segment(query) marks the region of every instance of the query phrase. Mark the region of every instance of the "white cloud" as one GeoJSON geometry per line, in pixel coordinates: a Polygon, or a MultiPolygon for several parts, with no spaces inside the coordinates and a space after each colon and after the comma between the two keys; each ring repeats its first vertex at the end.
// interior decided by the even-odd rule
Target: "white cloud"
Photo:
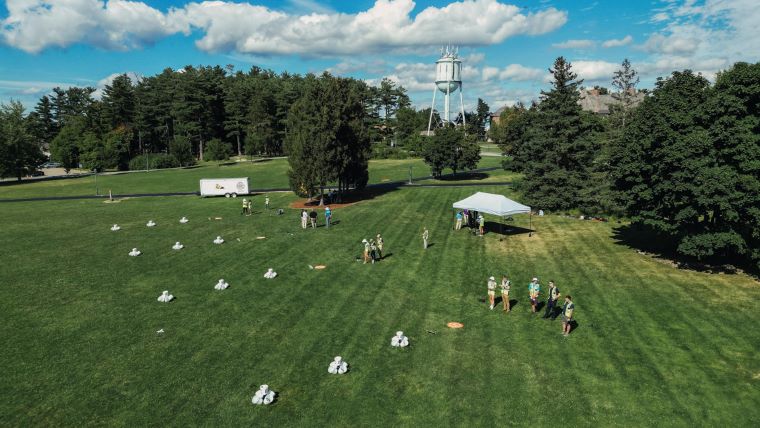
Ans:
{"type": "Polygon", "coordinates": [[[641,73],[652,76],[668,74],[672,71],[689,68],[710,78],[719,71],[738,61],[746,61],[755,62],[760,56],[760,46],[757,35],[757,26],[760,21],[760,11],[755,0],[706,0],[702,2],[691,0],[673,0],[651,18],[652,22],[662,25],[661,29],[650,36],[640,48],[652,55],[641,66],[641,73]]]}
{"type": "Polygon", "coordinates": [[[541,69],[525,67],[519,64],[510,64],[503,69],[499,74],[499,78],[503,80],[522,81],[539,80],[547,73],[541,69]]]}
{"type": "Polygon", "coordinates": [[[613,73],[619,69],[620,65],[615,63],[604,61],[590,61],[581,60],[577,61],[572,61],[572,71],[576,72],[581,79],[592,81],[597,80],[611,80],[613,73]]]}
{"type": "Polygon", "coordinates": [[[552,47],[560,49],[581,49],[590,48],[595,46],[595,42],[591,40],[585,39],[580,39],[578,40],[574,39],[572,40],[568,40],[563,42],[557,43],[552,44],[552,47]]]}
{"type": "Polygon", "coordinates": [[[602,43],[602,47],[605,48],[621,47],[630,44],[633,40],[633,38],[630,34],[621,39],[613,39],[607,40],[602,43]]]}
{"type": "Polygon", "coordinates": [[[499,68],[496,67],[486,66],[482,68],[482,79],[485,80],[489,80],[497,78],[499,76],[500,72],[499,68]]]}
{"type": "Polygon", "coordinates": [[[162,13],[141,2],[114,0],[104,3],[98,0],[7,0],[8,17],[0,22],[0,40],[6,44],[32,53],[36,53],[48,47],[66,47],[75,43],[86,43],[102,48],[116,50],[124,50],[143,45],[168,34],[166,18],[162,13]]]}
{"type": "MultiPolygon", "coordinates": [[[[192,2],[164,13],[142,2],[121,0],[7,0],[8,17],[0,23],[0,39],[6,44],[30,52],[39,52],[50,47],[66,47],[80,42],[106,49],[132,49],[178,32],[189,36],[198,30],[203,36],[195,43],[199,49],[210,52],[225,51],[253,54],[339,55],[410,49],[450,43],[469,46],[492,45],[516,35],[539,35],[555,30],[567,22],[567,13],[550,7],[533,13],[523,13],[519,7],[494,0],[466,0],[452,2],[442,7],[427,7],[416,13],[413,0],[378,0],[367,10],[354,14],[336,13],[318,9],[308,14],[292,14],[249,3],[218,1],[192,2]]],[[[314,2],[306,0],[297,0],[290,3],[306,7],[314,2]]]]}

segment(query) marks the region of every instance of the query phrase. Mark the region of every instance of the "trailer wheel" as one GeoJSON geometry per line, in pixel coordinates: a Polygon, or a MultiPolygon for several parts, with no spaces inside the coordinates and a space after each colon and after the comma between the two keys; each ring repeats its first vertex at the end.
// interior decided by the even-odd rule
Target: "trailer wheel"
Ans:
{"type": "Polygon", "coordinates": [[[224,195],[226,198],[230,198],[231,195],[229,193],[225,193],[225,195],[224,195]]]}
{"type": "Polygon", "coordinates": [[[237,193],[232,193],[232,198],[236,198],[237,197],[237,193]]]}

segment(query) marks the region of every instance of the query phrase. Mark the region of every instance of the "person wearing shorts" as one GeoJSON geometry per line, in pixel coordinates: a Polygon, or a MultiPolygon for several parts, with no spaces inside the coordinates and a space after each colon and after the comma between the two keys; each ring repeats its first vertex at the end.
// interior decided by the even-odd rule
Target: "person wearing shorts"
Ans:
{"type": "Polygon", "coordinates": [[[559,290],[556,286],[553,280],[549,281],[549,287],[545,313],[543,317],[545,319],[552,319],[552,320],[556,318],[555,310],[557,301],[561,295],[559,290]]]}
{"type": "Polygon", "coordinates": [[[531,304],[531,312],[534,313],[537,311],[538,297],[540,293],[540,285],[537,278],[534,277],[528,286],[530,302],[531,304]]]}
{"type": "Polygon", "coordinates": [[[427,228],[424,228],[423,235],[422,233],[423,245],[423,249],[427,249],[428,247],[429,232],[427,228]]]}
{"type": "Polygon", "coordinates": [[[484,234],[484,230],[485,220],[481,213],[477,219],[479,227],[479,232],[480,236],[483,236],[484,234]]]}
{"type": "Polygon", "coordinates": [[[384,241],[380,233],[378,233],[376,237],[376,244],[378,252],[378,259],[382,259],[383,255],[384,241]]]}
{"type": "Polygon", "coordinates": [[[456,219],[455,230],[460,230],[462,225],[463,217],[462,213],[461,212],[457,212],[456,215],[456,219]]]}
{"type": "Polygon", "coordinates": [[[503,311],[509,312],[511,311],[509,295],[509,292],[511,288],[511,283],[507,276],[503,275],[500,286],[502,295],[503,311]]]}
{"type": "Polygon", "coordinates": [[[493,310],[495,305],[495,292],[497,284],[494,277],[492,275],[487,282],[488,297],[490,305],[490,310],[493,310]]]}
{"type": "Polygon", "coordinates": [[[565,303],[562,309],[562,331],[564,336],[568,336],[570,332],[571,328],[572,321],[574,313],[574,304],[570,295],[565,296],[565,303]]]}

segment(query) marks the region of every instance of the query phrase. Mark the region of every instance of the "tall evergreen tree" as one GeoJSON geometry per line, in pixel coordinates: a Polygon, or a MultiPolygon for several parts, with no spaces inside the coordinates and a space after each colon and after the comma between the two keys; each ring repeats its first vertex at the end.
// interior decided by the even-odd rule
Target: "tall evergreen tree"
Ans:
{"type": "Polygon", "coordinates": [[[22,177],[35,169],[44,159],[39,145],[34,139],[28,128],[28,122],[24,116],[24,109],[19,101],[11,101],[8,105],[0,103],[0,176],[5,177],[11,176],[15,177],[20,181],[22,177]]]}
{"type": "Polygon", "coordinates": [[[584,205],[583,188],[589,184],[590,168],[599,142],[592,135],[592,126],[579,105],[579,87],[582,82],[572,70],[572,65],[562,57],[558,57],[549,70],[553,77],[552,88],[549,92],[542,91],[542,97],[524,144],[520,149],[526,153],[524,169],[526,173],[524,181],[525,199],[538,208],[549,209],[568,209],[584,205]]]}

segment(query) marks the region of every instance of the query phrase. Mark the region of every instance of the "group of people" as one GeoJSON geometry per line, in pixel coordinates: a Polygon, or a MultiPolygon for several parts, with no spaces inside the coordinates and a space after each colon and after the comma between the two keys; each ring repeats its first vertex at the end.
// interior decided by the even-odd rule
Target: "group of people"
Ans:
{"type": "MultiPolygon", "coordinates": [[[[242,208],[241,215],[245,215],[248,216],[252,215],[252,199],[248,199],[244,198],[242,202],[242,208]]],[[[270,199],[267,195],[264,202],[266,211],[267,210],[269,210],[270,204],[270,199]]]]}
{"type": "Polygon", "coordinates": [[[383,257],[384,240],[379,232],[374,239],[367,240],[366,238],[361,241],[364,246],[363,253],[363,263],[366,264],[370,261],[373,265],[377,261],[381,260],[383,257]]]}
{"type": "MultiPolygon", "coordinates": [[[[302,209],[300,214],[301,224],[302,229],[307,229],[309,224],[310,224],[312,228],[317,228],[318,214],[315,209],[312,208],[308,213],[306,209],[302,209]]],[[[331,223],[332,215],[332,211],[329,206],[326,206],[324,211],[325,221],[325,227],[329,228],[331,223]]]]}
{"type": "MultiPolygon", "coordinates": [[[[552,320],[556,319],[559,311],[562,317],[562,332],[564,336],[569,335],[571,329],[574,312],[574,304],[570,295],[566,295],[564,299],[564,304],[560,308],[558,304],[561,294],[553,279],[549,284],[543,318],[552,320]]],[[[503,274],[500,285],[496,282],[495,277],[491,276],[487,282],[488,301],[490,305],[490,309],[493,310],[495,305],[496,288],[500,288],[502,297],[503,309],[506,312],[511,312],[510,292],[511,288],[511,282],[507,276],[503,274]]],[[[531,312],[535,314],[538,310],[541,287],[538,278],[534,277],[528,285],[528,293],[531,306],[531,312]]]]}
{"type": "Polygon", "coordinates": [[[478,234],[483,237],[484,233],[485,220],[482,214],[476,211],[471,212],[467,209],[457,212],[455,216],[456,221],[454,229],[456,230],[460,230],[463,224],[472,229],[476,227],[478,228],[478,234]]]}

